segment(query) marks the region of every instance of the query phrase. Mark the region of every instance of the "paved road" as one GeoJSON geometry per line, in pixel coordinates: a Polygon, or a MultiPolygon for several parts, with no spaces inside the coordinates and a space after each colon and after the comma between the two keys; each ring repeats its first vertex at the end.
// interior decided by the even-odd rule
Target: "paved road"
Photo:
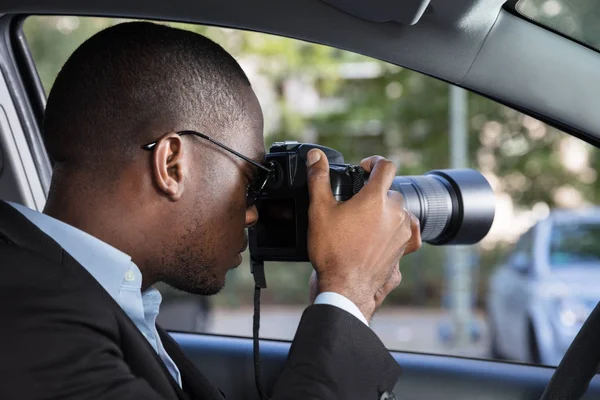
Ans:
{"type": "MultiPolygon", "coordinates": [[[[397,350],[443,354],[448,354],[487,358],[487,335],[482,316],[477,316],[482,328],[482,336],[480,341],[461,348],[445,345],[440,342],[438,332],[440,322],[446,319],[445,315],[439,310],[431,309],[407,308],[382,309],[373,320],[371,326],[389,349],[397,350]]],[[[261,310],[261,325],[260,336],[266,338],[292,340],[300,319],[302,311],[302,307],[282,307],[264,306],[261,310]]],[[[228,309],[216,309],[208,331],[212,333],[251,337],[253,309],[249,307],[234,310],[228,309]]]]}

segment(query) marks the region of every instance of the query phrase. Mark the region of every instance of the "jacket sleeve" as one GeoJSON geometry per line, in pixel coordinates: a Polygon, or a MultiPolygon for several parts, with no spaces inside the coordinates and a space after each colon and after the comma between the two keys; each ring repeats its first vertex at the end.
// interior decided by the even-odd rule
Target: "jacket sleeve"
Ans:
{"type": "Polygon", "coordinates": [[[353,399],[367,400],[380,398],[385,392],[392,393],[393,388],[400,375],[400,368],[378,337],[363,323],[349,313],[335,306],[321,304],[308,307],[303,315],[282,374],[274,387],[272,400],[353,399]]]}
{"type": "Polygon", "coordinates": [[[98,296],[91,296],[89,288],[75,273],[36,254],[10,246],[0,246],[0,320],[2,324],[0,331],[0,399],[64,399],[111,399],[115,400],[136,399],[158,400],[175,398],[167,393],[160,393],[146,381],[135,376],[125,362],[119,344],[118,326],[103,302],[98,302],[98,296]]]}

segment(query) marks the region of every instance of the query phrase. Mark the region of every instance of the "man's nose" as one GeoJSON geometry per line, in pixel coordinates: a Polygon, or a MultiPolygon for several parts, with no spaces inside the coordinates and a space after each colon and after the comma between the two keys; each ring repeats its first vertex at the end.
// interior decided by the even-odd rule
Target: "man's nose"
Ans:
{"type": "Polygon", "coordinates": [[[252,205],[251,207],[247,208],[246,213],[246,218],[245,223],[247,228],[249,228],[256,224],[257,221],[259,216],[258,211],[256,205],[252,205]]]}

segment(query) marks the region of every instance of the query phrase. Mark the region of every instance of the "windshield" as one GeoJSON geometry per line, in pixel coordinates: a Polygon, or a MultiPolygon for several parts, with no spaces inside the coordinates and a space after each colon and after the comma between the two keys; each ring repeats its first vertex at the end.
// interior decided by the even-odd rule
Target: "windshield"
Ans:
{"type": "Polygon", "coordinates": [[[516,6],[516,10],[525,17],[556,31],[573,39],[596,49],[600,49],[600,11],[597,0],[520,0],[516,6]]]}
{"type": "Polygon", "coordinates": [[[567,268],[575,264],[579,266],[600,266],[600,224],[586,223],[574,223],[557,225],[552,229],[550,248],[550,263],[552,267],[561,268],[567,268]]]}

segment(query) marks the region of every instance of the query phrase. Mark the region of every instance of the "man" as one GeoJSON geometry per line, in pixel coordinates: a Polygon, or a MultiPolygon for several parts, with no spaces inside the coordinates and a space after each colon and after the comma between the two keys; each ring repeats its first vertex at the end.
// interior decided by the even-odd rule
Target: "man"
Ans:
{"type": "MultiPolygon", "coordinates": [[[[260,165],[264,157],[263,124],[260,106],[241,67],[222,48],[200,35],[160,25],[139,22],[118,25],[98,33],[77,49],[60,71],[48,99],[43,132],[45,144],[54,164],[51,189],[43,215],[19,205],[0,202],[0,258],[3,268],[0,283],[0,306],[2,355],[0,389],[1,399],[219,399],[223,397],[185,357],[175,342],[155,324],[161,295],[151,286],[160,280],[189,293],[211,295],[222,289],[228,269],[238,266],[247,243],[244,230],[258,220],[255,201],[264,176],[260,165]]],[[[361,163],[372,174],[369,182],[359,194],[343,204],[335,202],[330,189],[327,159],[321,151],[313,151],[308,155],[310,204],[309,255],[319,279],[314,280],[316,303],[305,310],[282,375],[273,389],[272,399],[375,399],[392,390],[400,369],[367,324],[387,294],[400,283],[399,258],[420,247],[419,224],[404,209],[401,195],[388,191],[396,168],[382,157],[370,157],[361,163]]]]}

